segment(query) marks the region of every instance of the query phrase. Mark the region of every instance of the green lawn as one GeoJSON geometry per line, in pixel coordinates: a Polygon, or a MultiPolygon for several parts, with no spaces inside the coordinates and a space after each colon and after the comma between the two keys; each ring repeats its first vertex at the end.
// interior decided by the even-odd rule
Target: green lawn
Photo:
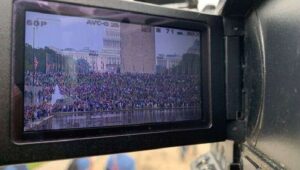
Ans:
{"type": "Polygon", "coordinates": [[[35,163],[31,163],[27,164],[27,166],[29,170],[33,170],[38,167],[42,165],[44,163],[42,162],[39,162],[35,163]]]}

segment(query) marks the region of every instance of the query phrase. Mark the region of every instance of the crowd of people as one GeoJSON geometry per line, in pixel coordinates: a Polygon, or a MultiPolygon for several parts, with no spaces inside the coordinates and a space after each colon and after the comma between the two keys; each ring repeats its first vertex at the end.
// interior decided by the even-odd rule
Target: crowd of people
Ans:
{"type": "Polygon", "coordinates": [[[154,109],[169,108],[198,107],[200,104],[200,79],[199,75],[182,75],[160,74],[136,73],[97,73],[93,72],[84,74],[76,74],[54,73],[48,74],[27,72],[25,75],[25,120],[34,120],[44,116],[48,116],[56,112],[90,112],[105,111],[109,112],[116,111],[138,109],[154,109]],[[58,100],[54,103],[51,103],[53,95],[55,91],[55,86],[59,86],[59,92],[64,98],[58,100]]]}

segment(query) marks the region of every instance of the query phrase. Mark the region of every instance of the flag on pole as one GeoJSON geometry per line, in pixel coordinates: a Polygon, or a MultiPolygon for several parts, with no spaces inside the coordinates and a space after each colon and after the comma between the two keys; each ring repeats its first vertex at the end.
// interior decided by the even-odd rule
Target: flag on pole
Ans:
{"type": "Polygon", "coordinates": [[[36,71],[37,68],[39,63],[36,56],[34,58],[34,65],[36,71]]]}
{"type": "Polygon", "coordinates": [[[46,75],[49,71],[50,64],[48,62],[48,53],[46,53],[46,59],[45,63],[46,67],[46,75]]]}

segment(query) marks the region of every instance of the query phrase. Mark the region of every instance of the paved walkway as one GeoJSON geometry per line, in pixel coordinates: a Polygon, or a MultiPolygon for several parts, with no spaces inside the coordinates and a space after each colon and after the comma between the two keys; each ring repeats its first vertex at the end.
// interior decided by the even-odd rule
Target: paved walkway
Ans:
{"type": "MultiPolygon", "coordinates": [[[[190,169],[191,162],[200,155],[205,153],[209,151],[210,144],[203,144],[199,145],[189,146],[185,154],[185,159],[181,159],[181,154],[182,148],[178,147],[165,148],[161,149],[149,150],[145,151],[133,152],[127,153],[135,159],[136,163],[136,169],[145,170],[155,170],[159,169],[164,170],[177,170],[190,169]]],[[[46,162],[34,170],[67,170],[72,159],[62,160],[46,162]]],[[[90,170],[104,170],[105,168],[106,162],[108,158],[108,155],[102,155],[104,156],[99,156],[87,157],[91,162],[91,166],[90,170]]]]}
{"type": "Polygon", "coordinates": [[[68,167],[72,160],[70,159],[66,160],[64,160],[52,161],[46,162],[44,163],[40,166],[35,169],[36,170],[67,170],[68,167]]]}

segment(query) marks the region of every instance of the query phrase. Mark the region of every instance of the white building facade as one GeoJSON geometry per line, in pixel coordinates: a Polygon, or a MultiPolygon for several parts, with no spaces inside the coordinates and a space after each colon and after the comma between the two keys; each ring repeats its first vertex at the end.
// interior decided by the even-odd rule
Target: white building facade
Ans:
{"type": "MultiPolygon", "coordinates": [[[[108,72],[117,72],[120,66],[120,60],[121,62],[120,55],[120,23],[116,22],[107,22],[110,24],[105,25],[104,28],[104,33],[103,37],[98,37],[101,38],[103,42],[103,46],[97,51],[86,48],[79,50],[68,48],[61,50],[54,50],[56,51],[60,54],[65,57],[71,57],[75,63],[78,59],[83,59],[87,61],[90,66],[90,71],[101,73],[108,72]]],[[[74,63],[67,63],[72,65],[76,65],[74,63]]],[[[74,66],[74,70],[75,72],[75,68],[74,66]]]]}

